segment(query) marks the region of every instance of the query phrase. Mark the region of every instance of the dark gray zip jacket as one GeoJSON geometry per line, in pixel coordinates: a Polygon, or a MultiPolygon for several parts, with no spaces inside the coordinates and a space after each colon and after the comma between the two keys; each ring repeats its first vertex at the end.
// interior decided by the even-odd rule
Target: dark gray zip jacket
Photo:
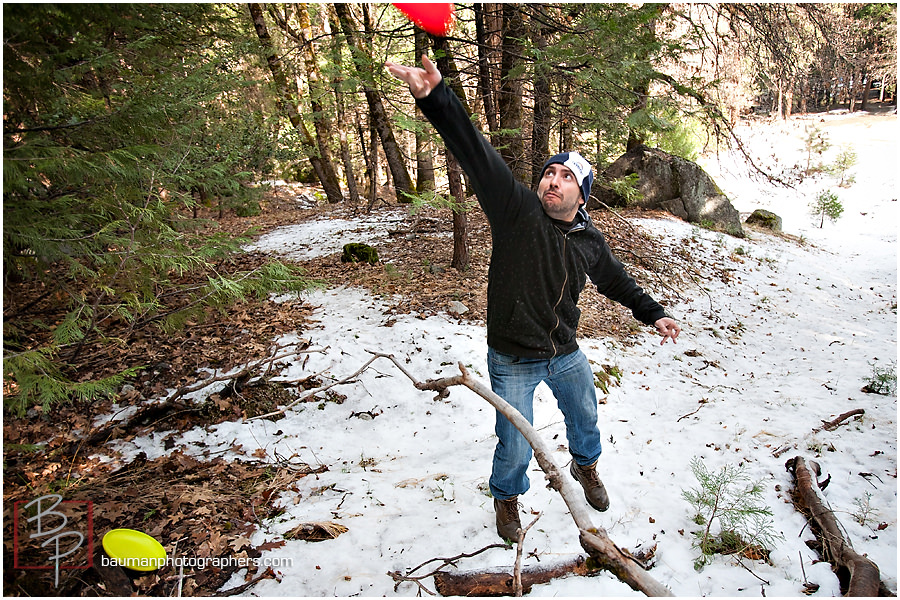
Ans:
{"type": "Polygon", "coordinates": [[[417,104],[439,133],[466,173],[491,226],[493,245],[488,281],[487,333],[489,346],[500,352],[528,358],[550,358],[577,350],[576,331],[580,316],[578,298],[589,277],[603,295],[631,309],[634,317],[649,326],[666,315],[663,308],[640,288],[612,253],[604,238],[582,207],[570,229],[560,225],[545,213],[536,192],[517,181],[503,159],[471,122],[455,94],[443,82],[417,104]]]}

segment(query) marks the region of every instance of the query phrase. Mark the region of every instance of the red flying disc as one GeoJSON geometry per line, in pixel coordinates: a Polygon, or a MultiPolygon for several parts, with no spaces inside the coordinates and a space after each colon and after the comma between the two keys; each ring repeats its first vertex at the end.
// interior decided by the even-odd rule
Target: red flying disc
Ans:
{"type": "Polygon", "coordinates": [[[402,12],[417,25],[427,32],[439,36],[446,36],[452,23],[454,15],[453,3],[419,3],[393,2],[392,4],[402,12]]]}

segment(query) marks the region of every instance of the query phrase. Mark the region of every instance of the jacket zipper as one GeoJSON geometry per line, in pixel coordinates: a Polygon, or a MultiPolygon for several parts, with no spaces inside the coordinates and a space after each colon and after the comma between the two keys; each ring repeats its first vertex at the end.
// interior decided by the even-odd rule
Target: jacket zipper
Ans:
{"type": "Polygon", "coordinates": [[[549,338],[553,349],[553,353],[550,359],[555,358],[558,352],[558,348],[553,339],[552,336],[559,327],[561,323],[561,319],[557,311],[563,299],[568,281],[568,273],[566,257],[568,233],[563,233],[563,247],[562,258],[565,277],[561,287],[560,293],[553,310],[556,317],[556,323],[550,332],[549,338]]]}

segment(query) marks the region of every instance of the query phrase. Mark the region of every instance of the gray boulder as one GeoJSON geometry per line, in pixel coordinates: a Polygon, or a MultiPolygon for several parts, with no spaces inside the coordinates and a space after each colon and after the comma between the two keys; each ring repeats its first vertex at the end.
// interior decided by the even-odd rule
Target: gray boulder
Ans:
{"type": "MultiPolygon", "coordinates": [[[[633,204],[644,208],[665,210],[687,221],[697,223],[710,223],[715,228],[736,236],[743,237],[740,215],[725,195],[706,172],[696,163],[667,153],[661,150],[641,145],[630,150],[620,157],[605,170],[601,179],[608,181],[620,179],[632,174],[638,174],[637,188],[642,197],[633,204]]],[[[602,183],[595,183],[593,195],[610,206],[623,205],[624,199],[602,183]]]]}
{"type": "Polygon", "coordinates": [[[783,221],[779,215],[763,209],[757,209],[746,219],[745,223],[749,225],[754,225],[772,230],[778,232],[782,231],[783,221]]]}

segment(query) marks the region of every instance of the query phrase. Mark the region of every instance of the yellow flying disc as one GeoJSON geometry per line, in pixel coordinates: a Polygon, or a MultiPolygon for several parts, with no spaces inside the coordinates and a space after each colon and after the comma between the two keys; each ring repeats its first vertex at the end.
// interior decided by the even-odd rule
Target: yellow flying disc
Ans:
{"type": "Polygon", "coordinates": [[[118,528],[110,531],[103,536],[102,541],[103,549],[116,565],[137,571],[151,571],[161,568],[166,562],[166,553],[164,547],[154,538],[142,532],[125,528],[118,528]]]}

